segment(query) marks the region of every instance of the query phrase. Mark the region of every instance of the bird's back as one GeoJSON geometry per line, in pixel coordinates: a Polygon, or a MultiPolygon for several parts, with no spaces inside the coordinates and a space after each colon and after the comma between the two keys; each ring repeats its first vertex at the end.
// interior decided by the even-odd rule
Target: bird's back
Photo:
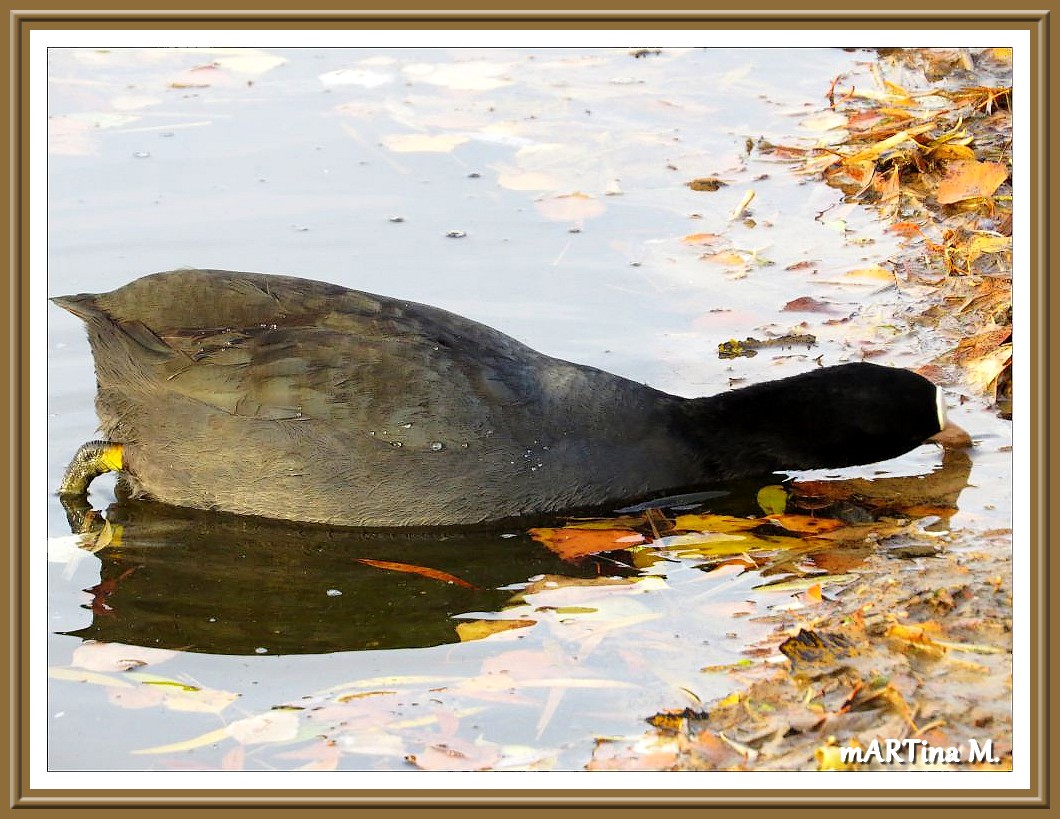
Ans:
{"type": "Polygon", "coordinates": [[[548,357],[485,325],[433,307],[296,278],[224,271],[180,270],[145,277],[110,293],[56,299],[88,323],[99,383],[97,406],[105,435],[126,445],[126,465],[138,489],[165,502],[250,514],[353,525],[465,523],[591,505],[644,493],[671,471],[678,482],[687,456],[667,440],[667,406],[678,399],[608,373],[548,357]],[[638,452],[649,456],[640,475],[627,468],[638,452]]]}

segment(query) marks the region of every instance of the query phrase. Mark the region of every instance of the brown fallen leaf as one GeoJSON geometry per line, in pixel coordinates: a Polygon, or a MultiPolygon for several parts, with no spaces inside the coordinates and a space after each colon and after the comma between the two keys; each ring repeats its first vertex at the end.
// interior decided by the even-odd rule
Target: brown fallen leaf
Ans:
{"type": "Polygon", "coordinates": [[[472,742],[454,737],[448,737],[441,741],[427,745],[421,753],[407,756],[407,761],[421,770],[436,771],[481,771],[491,769],[502,757],[500,747],[492,743],[484,742],[472,742]]]}
{"type": "Polygon", "coordinates": [[[798,312],[826,313],[835,311],[831,303],[806,296],[794,299],[785,304],[781,311],[798,312]]]}
{"type": "Polygon", "coordinates": [[[452,583],[472,590],[478,587],[462,579],[446,572],[427,567],[390,561],[385,561],[362,558],[356,559],[356,561],[375,568],[421,575],[445,583],[452,583]]]}
{"type": "Polygon", "coordinates": [[[687,185],[692,191],[700,191],[713,192],[728,184],[723,181],[714,177],[703,177],[691,180],[687,185]]]}

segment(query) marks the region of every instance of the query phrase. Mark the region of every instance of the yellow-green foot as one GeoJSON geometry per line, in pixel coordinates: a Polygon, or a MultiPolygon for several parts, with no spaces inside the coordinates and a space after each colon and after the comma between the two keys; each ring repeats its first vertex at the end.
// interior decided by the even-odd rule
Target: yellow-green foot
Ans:
{"type": "Polygon", "coordinates": [[[104,441],[92,441],[82,445],[67,468],[59,489],[60,496],[86,495],[89,484],[98,476],[109,471],[121,471],[123,464],[123,444],[104,441]]]}

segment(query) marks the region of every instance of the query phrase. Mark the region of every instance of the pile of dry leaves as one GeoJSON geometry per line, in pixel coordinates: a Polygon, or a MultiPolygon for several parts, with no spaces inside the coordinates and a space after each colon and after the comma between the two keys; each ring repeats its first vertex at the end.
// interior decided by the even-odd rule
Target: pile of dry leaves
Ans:
{"type": "MultiPolygon", "coordinates": [[[[1011,766],[1011,530],[945,534],[926,560],[913,525],[882,533],[877,519],[869,548],[812,549],[823,533],[814,533],[805,548],[814,552],[817,567],[842,573],[844,560],[858,560],[857,578],[832,597],[819,584],[805,583],[797,595],[801,605],[770,615],[777,628],[769,640],[748,652],[747,662],[704,672],[730,675],[734,693],[709,707],[656,714],[642,738],[598,741],[591,770],[903,770],[928,768],[1005,770],[1011,766]]],[[[827,135],[812,149],[759,144],[760,149],[794,162],[800,174],[817,175],[855,201],[874,207],[904,241],[903,253],[891,261],[899,286],[915,296],[918,308],[904,319],[932,336],[935,359],[921,370],[937,381],[986,397],[1004,418],[1010,415],[1012,342],[1011,52],[1001,49],[940,51],[903,49],[885,53],[871,66],[872,86],[849,84],[839,77],[828,90],[827,135]]],[[[957,478],[934,500],[909,496],[898,486],[899,508],[875,510],[911,521],[944,511],[966,482],[968,472],[949,470],[957,478]]],[[[832,485],[872,506],[872,481],[832,485]]],[[[827,484],[801,487],[804,502],[827,484]]]]}

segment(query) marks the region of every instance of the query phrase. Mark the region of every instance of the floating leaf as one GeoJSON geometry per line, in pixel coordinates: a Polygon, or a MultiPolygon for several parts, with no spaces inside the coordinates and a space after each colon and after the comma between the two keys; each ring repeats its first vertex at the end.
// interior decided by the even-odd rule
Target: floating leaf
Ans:
{"type": "Polygon", "coordinates": [[[215,64],[207,64],[188,69],[182,72],[169,82],[169,87],[175,89],[195,89],[208,88],[214,85],[233,84],[234,78],[215,64]]]}
{"type": "Polygon", "coordinates": [[[87,640],[75,649],[71,661],[71,665],[95,671],[127,671],[131,669],[163,662],[176,656],[176,651],[87,640]]]}
{"type": "Polygon", "coordinates": [[[842,275],[842,282],[876,284],[882,282],[893,283],[895,280],[895,274],[890,270],[878,265],[868,267],[855,269],[847,272],[842,275]]]}
{"type": "Polygon", "coordinates": [[[997,189],[1009,176],[1008,168],[1003,163],[967,160],[952,162],[947,166],[945,176],[939,184],[936,197],[939,204],[948,204],[972,198],[992,196],[997,189]]]}
{"type": "Polygon", "coordinates": [[[161,696],[161,704],[173,711],[200,713],[219,713],[240,698],[239,694],[223,690],[200,687],[165,678],[156,677],[137,672],[129,672],[128,676],[138,681],[146,688],[156,690],[161,696]]]}
{"type": "Polygon", "coordinates": [[[836,519],[812,517],[807,515],[789,514],[776,514],[767,516],[768,521],[776,524],[789,531],[804,534],[815,534],[838,529],[844,525],[842,521],[836,519]]]}
{"type": "Polygon", "coordinates": [[[408,65],[404,69],[407,76],[412,80],[455,90],[476,91],[492,90],[509,85],[514,81],[506,74],[514,67],[512,63],[498,63],[486,61],[468,61],[451,64],[432,64],[420,63],[408,65]]]}
{"type": "Polygon", "coordinates": [[[86,670],[74,668],[56,667],[49,667],[48,676],[54,679],[64,680],[73,682],[86,683],[108,687],[123,688],[132,688],[131,684],[125,680],[86,670]]]}
{"type": "Polygon", "coordinates": [[[395,78],[393,75],[364,69],[340,69],[319,75],[319,80],[326,86],[342,86],[351,85],[366,88],[373,88],[393,82],[395,78]]]}
{"type": "Polygon", "coordinates": [[[442,742],[435,743],[425,747],[421,753],[407,756],[407,761],[422,770],[433,771],[481,771],[490,770],[501,758],[500,747],[492,743],[478,742],[474,743],[452,737],[442,742]]]}
{"type": "Polygon", "coordinates": [[[193,48],[189,47],[177,49],[184,53],[199,53],[216,55],[211,65],[237,73],[256,76],[267,72],[288,62],[285,58],[253,48],[193,48]]]}
{"type": "Polygon", "coordinates": [[[228,728],[224,727],[198,736],[185,741],[142,749],[133,750],[129,753],[136,755],[149,755],[175,753],[186,751],[227,740],[229,736],[228,728]]]}
{"type": "Polygon", "coordinates": [[[790,301],[783,306],[782,311],[797,312],[826,313],[835,312],[832,304],[828,302],[819,300],[809,296],[805,296],[790,301]]]}
{"type": "Polygon", "coordinates": [[[597,217],[603,214],[606,209],[604,204],[590,195],[580,192],[574,192],[537,200],[534,204],[537,211],[547,219],[555,221],[576,222],[597,217]]]}
{"type": "Polygon", "coordinates": [[[704,177],[691,180],[687,185],[692,191],[704,191],[711,192],[716,191],[728,184],[716,177],[704,177]]]}
{"type": "Polygon", "coordinates": [[[762,525],[762,521],[756,518],[745,518],[725,515],[711,514],[683,514],[677,516],[674,525],[676,530],[689,531],[712,532],[728,533],[748,531],[762,525]]]}
{"type": "Polygon", "coordinates": [[[700,245],[709,245],[714,244],[723,239],[723,235],[712,233],[694,233],[682,237],[681,242],[685,244],[700,245]]]}
{"type": "Polygon", "coordinates": [[[469,141],[468,137],[455,134],[439,134],[435,135],[421,134],[400,134],[387,136],[381,140],[382,144],[390,150],[397,153],[425,152],[444,153],[452,152],[455,148],[469,141]]]}
{"type": "Polygon", "coordinates": [[[506,189],[517,191],[544,191],[556,189],[560,184],[559,177],[545,172],[520,170],[503,167],[498,168],[497,184],[506,189]]]}
{"type": "Polygon", "coordinates": [[[701,255],[699,258],[712,263],[732,267],[742,267],[746,265],[746,259],[737,251],[728,250],[719,252],[701,255]]]}
{"type": "Polygon", "coordinates": [[[786,510],[788,499],[788,493],[781,485],[771,485],[763,487],[758,491],[756,499],[759,506],[766,515],[782,515],[786,510]]]}
{"type": "Polygon", "coordinates": [[[810,130],[820,132],[847,127],[848,121],[846,116],[834,111],[823,111],[812,115],[804,119],[799,123],[801,126],[810,130]]]}
{"type": "Polygon", "coordinates": [[[238,720],[227,726],[226,733],[241,744],[256,744],[280,742],[293,739],[297,736],[300,720],[297,711],[280,709],[238,720]]]}
{"type": "Polygon", "coordinates": [[[535,620],[521,619],[519,620],[485,620],[463,621],[456,624],[456,630],[461,642],[466,642],[483,639],[494,634],[530,627],[536,624],[535,620]]]}
{"type": "Polygon", "coordinates": [[[446,572],[427,567],[390,561],[385,561],[363,558],[359,558],[355,561],[375,568],[421,575],[440,582],[449,583],[472,589],[477,588],[472,584],[446,572]]]}

